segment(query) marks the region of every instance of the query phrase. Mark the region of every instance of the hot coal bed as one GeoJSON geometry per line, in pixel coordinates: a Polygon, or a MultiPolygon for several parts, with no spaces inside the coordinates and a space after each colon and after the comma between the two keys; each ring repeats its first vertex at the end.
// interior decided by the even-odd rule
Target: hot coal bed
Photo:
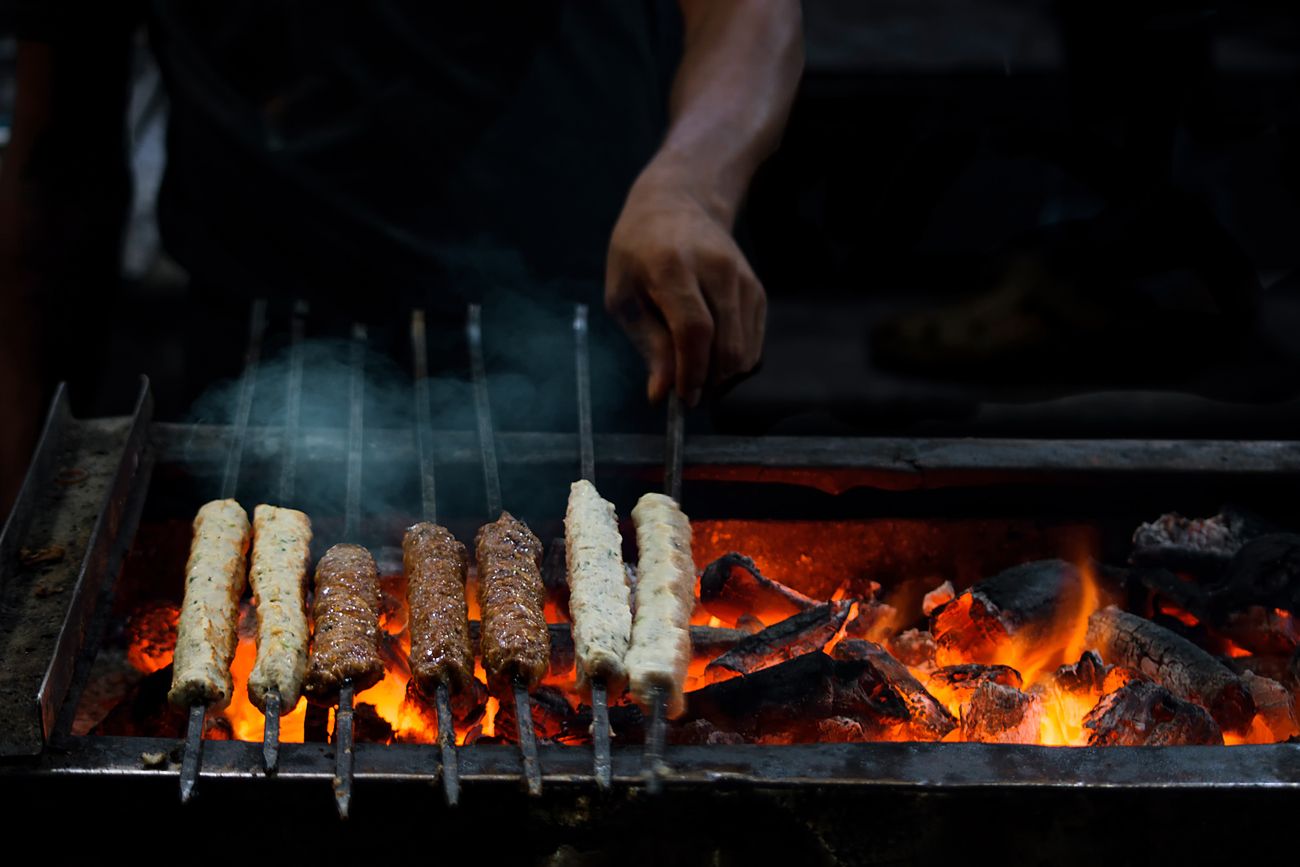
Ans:
{"type": "MultiPolygon", "coordinates": [[[[1300,785],[1297,715],[1300,513],[1294,506],[1300,444],[1287,442],[1034,441],[691,437],[685,443],[682,503],[692,519],[699,584],[686,715],[670,724],[661,795],[645,794],[644,717],[626,699],[613,704],[613,792],[597,793],[592,776],[591,709],[574,688],[562,555],[563,500],[583,458],[578,434],[422,429],[415,412],[409,428],[338,429],[248,424],[183,425],[152,422],[147,383],[131,417],[76,420],[58,398],[27,486],[4,535],[3,775],[11,816],[35,818],[59,803],[105,833],[143,816],[166,839],[217,818],[275,812],[275,829],[240,820],[256,841],[292,841],[294,822],[338,829],[338,850],[374,851],[373,835],[427,819],[443,833],[470,834],[527,863],[752,862],[873,863],[936,855],[966,841],[1063,861],[1242,854],[1278,844],[1300,785]],[[186,715],[165,704],[190,520],[235,472],[237,497],[245,507],[279,499],[287,465],[314,491],[315,556],[342,536],[350,500],[361,504],[355,536],[374,550],[383,576],[386,679],[357,696],[354,810],[347,826],[334,825],[330,786],[335,770],[329,720],[302,707],[283,719],[281,768],[271,777],[261,770],[262,719],[243,692],[255,650],[246,600],[231,707],[208,715],[200,797],[182,809],[175,791],[186,715]],[[442,800],[435,710],[408,690],[401,535],[433,497],[442,524],[469,540],[491,503],[484,490],[486,436],[503,495],[548,545],[545,572],[552,670],[531,699],[544,786],[541,799],[524,796],[512,705],[477,689],[454,706],[463,797],[453,812],[442,800]]],[[[593,455],[600,489],[625,515],[637,496],[662,484],[663,438],[596,432],[593,455]]],[[[627,562],[636,562],[632,532],[624,526],[627,562]]]]}

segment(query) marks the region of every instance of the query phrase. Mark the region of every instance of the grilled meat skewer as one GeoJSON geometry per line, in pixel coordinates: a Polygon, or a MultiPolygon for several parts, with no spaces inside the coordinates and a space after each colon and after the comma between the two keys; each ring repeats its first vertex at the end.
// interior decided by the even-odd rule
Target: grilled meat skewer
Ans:
{"type": "Polygon", "coordinates": [[[254,510],[252,559],[249,575],[257,606],[257,658],[248,681],[248,696],[256,707],[265,713],[267,693],[277,690],[281,698],[280,713],[287,714],[297,706],[307,668],[309,634],[306,613],[306,578],[310,558],[311,524],[307,515],[300,511],[262,504],[254,510]]]}
{"type": "Polygon", "coordinates": [[[467,555],[465,546],[443,527],[423,521],[408,529],[403,540],[403,562],[408,582],[409,626],[411,640],[410,665],[416,688],[426,697],[433,698],[438,684],[445,684],[453,694],[469,685],[474,676],[474,656],[470,636],[465,587],[467,571],[467,555]]]}
{"type": "Polygon", "coordinates": [[[593,680],[603,678],[610,692],[618,697],[626,683],[627,673],[624,661],[631,640],[632,620],[629,589],[621,552],[622,544],[614,505],[601,498],[592,482],[583,480],[572,483],[565,520],[565,549],[578,685],[587,690],[593,680]]]}
{"type": "Polygon", "coordinates": [[[240,598],[246,585],[245,556],[249,547],[250,529],[247,515],[235,499],[213,500],[199,509],[193,524],[193,537],[186,567],[186,582],[174,656],[172,685],[167,697],[171,703],[185,707],[204,705],[220,709],[229,703],[233,687],[230,669],[238,642],[237,630],[240,598]]]}
{"type": "Polygon", "coordinates": [[[499,695],[509,694],[513,681],[519,681],[528,689],[535,687],[548,670],[550,653],[549,633],[544,614],[545,591],[541,576],[542,545],[528,527],[507,512],[503,512],[497,521],[481,527],[476,536],[478,591],[481,613],[481,651],[490,686],[499,695]]]}
{"type": "Polygon", "coordinates": [[[347,680],[359,692],[377,683],[385,675],[380,649],[379,618],[380,595],[376,565],[369,551],[362,546],[344,543],[331,547],[317,564],[313,610],[315,627],[304,690],[310,700],[319,704],[332,705],[337,703],[340,690],[347,680]]]}
{"type": "Polygon", "coordinates": [[[691,527],[688,519],[674,500],[664,494],[650,493],[641,497],[632,512],[637,535],[639,555],[635,618],[633,623],[630,649],[626,657],[632,695],[645,709],[653,705],[656,686],[666,691],[668,717],[678,717],[684,710],[683,690],[691,657],[690,620],[694,605],[695,570],[691,552],[691,527]]]}

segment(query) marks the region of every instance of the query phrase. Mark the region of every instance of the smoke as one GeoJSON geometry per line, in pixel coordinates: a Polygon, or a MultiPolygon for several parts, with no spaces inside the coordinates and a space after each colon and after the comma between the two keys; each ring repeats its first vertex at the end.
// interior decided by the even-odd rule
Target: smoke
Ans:
{"type": "MultiPolygon", "coordinates": [[[[320,546],[347,540],[382,546],[398,545],[403,527],[422,517],[409,318],[367,324],[367,339],[359,354],[345,322],[323,323],[307,317],[307,339],[290,348],[288,314],[270,317],[261,363],[241,377],[213,384],[193,405],[188,420],[203,426],[231,423],[242,389],[252,383],[252,407],[236,497],[249,511],[261,501],[301,509],[312,518],[320,546]],[[341,539],[346,495],[346,459],[353,379],[359,375],[363,383],[362,539],[341,539]],[[293,405],[291,386],[300,368],[297,461],[286,479],[286,426],[293,405]]],[[[662,411],[644,406],[644,369],[621,333],[606,319],[596,285],[549,284],[525,293],[508,287],[533,286],[516,257],[479,252],[451,262],[464,273],[467,296],[481,298],[483,346],[494,427],[498,434],[574,434],[578,428],[573,300],[588,301],[594,427],[597,432],[662,431],[662,411]]],[[[469,445],[455,461],[440,460],[435,467],[438,519],[470,544],[474,527],[488,518],[479,451],[464,309],[442,301],[427,308],[429,409],[435,440],[469,445]]],[[[509,449],[497,439],[503,506],[528,522],[544,540],[559,530],[570,482],[579,476],[578,450],[543,463],[528,459],[529,445],[514,439],[509,449]]],[[[216,496],[222,461],[196,437],[188,453],[192,470],[216,496]]],[[[626,515],[635,499],[631,493],[619,509],[626,515]]]]}

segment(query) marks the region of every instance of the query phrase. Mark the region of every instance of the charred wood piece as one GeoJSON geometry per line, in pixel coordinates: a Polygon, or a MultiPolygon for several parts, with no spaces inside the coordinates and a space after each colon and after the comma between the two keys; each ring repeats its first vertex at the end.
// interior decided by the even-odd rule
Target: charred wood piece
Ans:
{"type": "Polygon", "coordinates": [[[745,743],[746,739],[739,733],[721,730],[706,719],[697,719],[685,724],[673,726],[669,732],[669,741],[674,744],[691,745],[732,745],[745,743]]]}
{"type": "Polygon", "coordinates": [[[932,613],[931,626],[937,645],[936,661],[940,666],[968,662],[993,664],[1011,637],[1030,642],[1046,635],[1059,611],[1070,611],[1081,601],[1083,582],[1078,569],[1064,560],[1044,560],[1019,565],[978,583],[932,613]]]}
{"type": "Polygon", "coordinates": [[[1020,689],[1024,682],[1020,673],[1010,666],[998,664],[990,665],[972,663],[942,667],[930,674],[930,682],[939,684],[947,689],[966,696],[972,694],[986,682],[1020,689]]]}
{"type": "Polygon", "coordinates": [[[931,615],[934,610],[952,600],[956,595],[955,589],[950,580],[945,580],[941,585],[925,594],[922,601],[922,613],[927,617],[931,615]]]}
{"type": "MultiPolygon", "coordinates": [[[[906,710],[905,720],[893,726],[895,739],[910,740],[937,740],[946,735],[956,724],[946,707],[933,696],[910,672],[907,667],[893,657],[881,645],[861,640],[844,640],[834,648],[835,660],[848,664],[860,664],[864,667],[854,680],[852,691],[862,693],[861,704],[873,708],[878,697],[886,693],[891,695],[889,701],[899,700],[906,710]]],[[[852,708],[856,702],[840,702],[852,708]]]]}
{"type": "Polygon", "coordinates": [[[1295,695],[1282,684],[1272,679],[1258,676],[1252,672],[1247,672],[1243,677],[1257,708],[1256,727],[1262,726],[1268,736],[1262,742],[1275,743],[1285,741],[1292,737],[1300,734],[1300,721],[1297,717],[1295,695]]]}
{"type": "Polygon", "coordinates": [[[1094,650],[1085,650],[1078,662],[1060,666],[1052,677],[1051,682],[1056,689],[1075,694],[1102,693],[1107,675],[1113,667],[1105,665],[1100,656],[1094,650]]]}
{"type": "Polygon", "coordinates": [[[886,643],[887,648],[893,656],[905,665],[921,668],[933,666],[937,647],[934,637],[928,630],[910,629],[889,638],[886,643]]]}
{"type": "Polygon", "coordinates": [[[1088,746],[1139,746],[1218,745],[1223,743],[1221,730],[1209,713],[1199,705],[1179,698],[1163,686],[1150,681],[1136,680],[1103,697],[1085,718],[1083,726],[1090,731],[1088,746]]]}
{"type": "Polygon", "coordinates": [[[817,651],[747,675],[707,686],[687,695],[687,720],[706,719],[725,730],[737,732],[751,739],[812,741],[818,739],[820,722],[835,716],[857,719],[870,739],[915,740],[938,740],[957,725],[955,720],[901,665],[878,646],[859,641],[843,641],[836,648],[837,659],[817,651]]]}
{"type": "Polygon", "coordinates": [[[1015,687],[985,679],[975,690],[968,704],[964,705],[961,721],[962,739],[970,742],[1016,744],[1037,744],[1043,709],[1040,698],[1036,695],[1024,693],[1015,687]]]}
{"type": "Polygon", "coordinates": [[[1219,634],[1252,653],[1264,655],[1285,655],[1294,652],[1300,643],[1300,620],[1289,611],[1277,608],[1268,608],[1258,605],[1254,605],[1232,613],[1215,629],[1219,634]]]}
{"type": "Polygon", "coordinates": [[[1289,666],[1290,657],[1286,655],[1252,655],[1240,657],[1226,657],[1221,660],[1229,669],[1240,676],[1244,676],[1248,672],[1280,683],[1288,687],[1296,684],[1289,666]]]}
{"type": "Polygon", "coordinates": [[[756,611],[777,611],[787,617],[820,604],[820,602],[763,575],[751,559],[732,551],[705,567],[700,580],[700,603],[715,616],[734,621],[744,614],[756,611]]]}
{"type": "Polygon", "coordinates": [[[1095,649],[1110,663],[1135,669],[1166,688],[1177,697],[1200,705],[1208,710],[1218,725],[1225,730],[1242,731],[1249,727],[1255,713],[1254,701],[1241,678],[1196,645],[1148,620],[1120,610],[1112,606],[1093,613],[1089,620],[1086,642],[1089,647],[1095,649]]]}
{"type": "Polygon", "coordinates": [[[871,598],[859,600],[856,612],[847,624],[846,633],[855,637],[878,642],[884,640],[895,631],[899,611],[892,606],[871,598]]]}
{"type": "Polygon", "coordinates": [[[1206,577],[1216,577],[1250,539],[1263,533],[1265,528],[1258,520],[1239,511],[1229,508],[1207,519],[1189,519],[1177,513],[1163,515],[1155,521],[1140,525],[1134,533],[1130,562],[1136,565],[1156,566],[1206,577]]]}
{"type": "Polygon", "coordinates": [[[725,669],[744,675],[814,651],[820,650],[837,634],[847,618],[852,602],[844,600],[821,604],[779,622],[741,641],[729,650],[709,663],[708,669],[725,669]]]}

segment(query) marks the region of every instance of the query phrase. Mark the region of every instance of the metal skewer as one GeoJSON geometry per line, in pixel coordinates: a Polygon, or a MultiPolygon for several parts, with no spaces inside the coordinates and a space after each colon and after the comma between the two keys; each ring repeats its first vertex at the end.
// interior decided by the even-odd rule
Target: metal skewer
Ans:
{"type": "MultiPolygon", "coordinates": [[[[279,497],[280,503],[285,506],[292,499],[296,472],[296,452],[300,413],[303,360],[301,346],[305,330],[306,302],[296,301],[291,322],[290,355],[285,411],[284,438],[279,497]]],[[[271,775],[277,771],[280,745],[280,717],[283,711],[282,698],[278,689],[272,688],[266,693],[264,713],[263,756],[265,774],[271,775]]]]}
{"type": "MultiPolygon", "coordinates": [[[[348,452],[346,502],[344,521],[344,539],[357,539],[360,533],[361,478],[362,468],[364,392],[364,356],[367,333],[365,325],[353,324],[350,366],[348,452]]],[[[353,709],[355,694],[354,685],[350,679],[345,679],[341,687],[335,718],[334,741],[336,757],[336,773],[333,783],[334,794],[340,818],[348,818],[353,785],[354,751],[353,709]]]]}
{"type": "Polygon", "coordinates": [[[540,796],[542,791],[542,782],[538,757],[536,737],[532,719],[530,699],[526,683],[515,679],[513,687],[518,735],[528,792],[532,797],[540,796]]]}
{"type": "MultiPolygon", "coordinates": [[[[577,304],[575,308],[573,327],[575,342],[575,367],[577,391],[578,427],[581,474],[583,479],[594,483],[595,465],[591,396],[589,333],[589,313],[587,304],[577,304]]],[[[612,785],[612,766],[607,685],[603,677],[592,678],[591,693],[593,716],[593,772],[598,788],[608,791],[612,785]]]]}
{"type": "Polygon", "coordinates": [[[662,792],[663,784],[661,770],[663,764],[666,744],[667,693],[663,686],[657,686],[652,689],[651,702],[651,716],[647,735],[644,759],[644,766],[647,776],[647,791],[654,796],[662,792]]]}
{"type": "MultiPolygon", "coordinates": [[[[221,489],[221,499],[233,498],[237,490],[244,441],[250,417],[262,341],[266,325],[266,299],[255,299],[251,305],[248,339],[244,361],[244,371],[236,401],[230,442],[223,474],[221,489]]],[[[190,706],[179,781],[181,802],[188,803],[194,795],[202,765],[203,732],[207,707],[201,704],[190,706]]]]}
{"type": "Polygon", "coordinates": [[[484,475],[488,520],[495,520],[502,509],[501,489],[482,342],[482,314],[480,304],[470,304],[468,313],[467,330],[471,362],[471,372],[478,431],[484,475]]]}
{"type": "Polygon", "coordinates": [[[201,766],[203,741],[202,737],[207,707],[199,703],[190,707],[189,712],[185,745],[180,774],[180,795],[182,803],[188,803],[193,796],[201,766]]]}
{"type": "MultiPolygon", "coordinates": [[[[482,330],[482,313],[480,305],[471,304],[468,311],[467,330],[478,431],[484,474],[486,502],[489,520],[495,520],[502,510],[502,500],[494,431],[483,351],[482,330]]],[[[543,789],[529,696],[526,684],[516,678],[512,683],[518,735],[528,793],[538,797],[543,789]]]]}
{"type": "Polygon", "coordinates": [[[352,791],[354,756],[354,706],[355,690],[351,679],[343,681],[340,691],[338,707],[335,716],[334,740],[336,759],[336,771],[333,784],[335,798],[340,818],[348,819],[352,791]]]}
{"type": "MultiPolygon", "coordinates": [[[[662,791],[663,784],[661,771],[663,764],[666,744],[667,690],[660,685],[651,691],[651,719],[646,741],[644,767],[647,778],[647,791],[651,794],[657,794],[662,791]]],[[[684,450],[684,412],[680,396],[674,391],[669,394],[667,405],[665,468],[665,493],[679,504],[681,499],[682,469],[684,450]]]]}
{"type": "MultiPolygon", "coordinates": [[[[425,521],[436,524],[436,491],[433,461],[432,424],[430,417],[427,360],[427,337],[424,310],[413,310],[411,320],[411,334],[414,370],[414,391],[417,445],[421,484],[422,516],[425,521]]],[[[449,688],[445,682],[436,686],[436,702],[438,725],[438,740],[441,750],[443,788],[447,803],[454,807],[459,801],[459,765],[449,688]]]]}

